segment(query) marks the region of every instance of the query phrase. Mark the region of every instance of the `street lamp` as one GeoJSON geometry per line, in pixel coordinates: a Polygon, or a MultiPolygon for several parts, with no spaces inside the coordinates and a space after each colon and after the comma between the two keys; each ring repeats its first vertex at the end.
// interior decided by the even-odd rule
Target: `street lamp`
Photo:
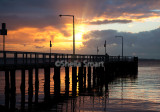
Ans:
{"type": "Polygon", "coordinates": [[[105,50],[105,56],[106,54],[106,39],[104,44],[105,50]]]}
{"type": "Polygon", "coordinates": [[[74,15],[59,15],[60,17],[65,16],[69,16],[73,17],[73,55],[75,55],[75,34],[74,21],[74,15]]]}
{"type": "Polygon", "coordinates": [[[123,36],[114,36],[117,38],[118,37],[122,38],[122,59],[123,57],[123,36]]]}
{"type": "Polygon", "coordinates": [[[97,47],[97,56],[98,54],[99,51],[98,46],[97,47]]]}
{"type": "Polygon", "coordinates": [[[7,35],[6,23],[2,23],[2,29],[0,29],[0,35],[3,35],[3,51],[5,51],[5,35],[7,35]]]}

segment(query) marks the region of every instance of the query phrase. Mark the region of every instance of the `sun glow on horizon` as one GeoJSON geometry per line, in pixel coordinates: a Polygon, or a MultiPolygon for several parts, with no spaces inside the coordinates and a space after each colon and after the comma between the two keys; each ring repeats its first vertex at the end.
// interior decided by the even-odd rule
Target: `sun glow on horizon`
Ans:
{"type": "Polygon", "coordinates": [[[78,25],[76,29],[75,39],[76,41],[76,45],[79,47],[83,45],[83,40],[84,42],[83,38],[83,34],[87,33],[86,32],[85,29],[85,25],[81,24],[83,25],[78,25]]]}
{"type": "MultiPolygon", "coordinates": [[[[65,28],[63,30],[59,29],[56,28],[52,26],[48,26],[40,29],[41,28],[25,27],[13,30],[9,30],[8,33],[6,40],[6,48],[7,50],[16,51],[16,50],[21,51],[23,48],[23,51],[41,51],[43,52],[48,51],[49,45],[50,40],[51,40],[53,45],[52,49],[55,50],[69,50],[71,51],[73,47],[73,28],[71,25],[73,24],[67,24],[65,28]],[[68,36],[64,35],[63,31],[66,31],[70,35],[68,36]]],[[[79,48],[83,47],[83,34],[86,33],[85,30],[85,25],[80,24],[76,24],[75,31],[75,35],[76,49],[81,49],[79,48]]]]}

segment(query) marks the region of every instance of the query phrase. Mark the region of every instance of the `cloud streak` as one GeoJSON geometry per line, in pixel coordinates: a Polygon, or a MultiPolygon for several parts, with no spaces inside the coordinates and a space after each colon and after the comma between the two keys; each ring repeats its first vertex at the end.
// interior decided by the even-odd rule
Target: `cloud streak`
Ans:
{"type": "Polygon", "coordinates": [[[119,23],[124,23],[122,24],[131,23],[133,21],[131,20],[102,20],[104,21],[100,21],[88,22],[88,24],[93,25],[97,25],[106,24],[119,23]]]}

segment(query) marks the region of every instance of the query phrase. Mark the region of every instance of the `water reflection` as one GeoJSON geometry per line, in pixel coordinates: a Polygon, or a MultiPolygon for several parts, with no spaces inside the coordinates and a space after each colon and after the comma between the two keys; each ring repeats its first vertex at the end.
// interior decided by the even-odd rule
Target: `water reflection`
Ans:
{"type": "Polygon", "coordinates": [[[25,108],[25,71],[24,68],[21,72],[21,88],[20,86],[21,92],[21,110],[23,111],[25,108]]]}
{"type": "Polygon", "coordinates": [[[51,111],[53,110],[58,111],[62,110],[67,112],[92,111],[124,111],[125,109],[129,109],[135,111],[135,107],[140,110],[144,110],[144,109],[141,103],[145,103],[145,105],[150,107],[155,106],[151,109],[157,109],[157,103],[141,100],[131,99],[136,88],[138,81],[137,74],[125,72],[110,72],[105,71],[103,67],[97,68],[86,67],[74,68],[58,68],[60,67],[51,68],[47,67],[43,69],[34,68],[36,69],[31,68],[27,70],[16,70],[6,71],[3,75],[5,80],[5,84],[2,84],[0,93],[1,97],[3,94],[3,86],[5,89],[5,99],[4,103],[1,99],[1,108],[6,111],[10,110],[13,111],[17,110],[26,111],[43,111],[41,110],[47,111],[51,111]]]}

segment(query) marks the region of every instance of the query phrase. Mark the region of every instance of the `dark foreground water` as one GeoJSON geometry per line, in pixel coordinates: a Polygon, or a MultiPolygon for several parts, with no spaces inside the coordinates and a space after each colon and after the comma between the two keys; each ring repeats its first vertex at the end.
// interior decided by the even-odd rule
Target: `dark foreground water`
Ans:
{"type": "MultiPolygon", "coordinates": [[[[56,104],[51,101],[45,103],[44,99],[44,70],[42,69],[39,70],[39,90],[38,103],[39,103],[37,108],[39,108],[38,111],[47,111],[51,112],[53,111],[76,112],[127,112],[138,111],[149,112],[160,111],[160,63],[149,62],[149,64],[146,63],[148,62],[140,62],[139,66],[138,75],[133,77],[129,76],[121,78],[117,78],[117,79],[107,84],[107,88],[105,85],[100,87],[98,87],[89,92],[90,91],[86,91],[79,95],[78,90],[78,85],[77,88],[77,95],[76,97],[72,97],[72,78],[71,67],[70,70],[70,79],[69,98],[60,98],[56,104]]],[[[17,70],[16,73],[16,109],[17,111],[21,109],[21,92],[20,88],[21,82],[21,71],[17,70]]],[[[5,105],[5,79],[4,72],[0,72],[0,107],[1,111],[5,105]]],[[[62,95],[62,97],[65,92],[65,69],[61,67],[61,86],[60,91],[62,95]]],[[[26,79],[25,84],[26,82],[25,93],[25,108],[27,111],[28,107],[28,72],[26,69],[26,79]]],[[[51,82],[50,87],[51,95],[54,94],[54,80],[53,82],[54,69],[51,68],[50,80],[51,82]]],[[[35,88],[33,88],[33,94],[32,103],[33,107],[32,111],[34,110],[35,94],[35,88]]],[[[33,83],[35,79],[33,77],[33,83]]],[[[34,84],[33,87],[35,86],[34,84]]]]}

